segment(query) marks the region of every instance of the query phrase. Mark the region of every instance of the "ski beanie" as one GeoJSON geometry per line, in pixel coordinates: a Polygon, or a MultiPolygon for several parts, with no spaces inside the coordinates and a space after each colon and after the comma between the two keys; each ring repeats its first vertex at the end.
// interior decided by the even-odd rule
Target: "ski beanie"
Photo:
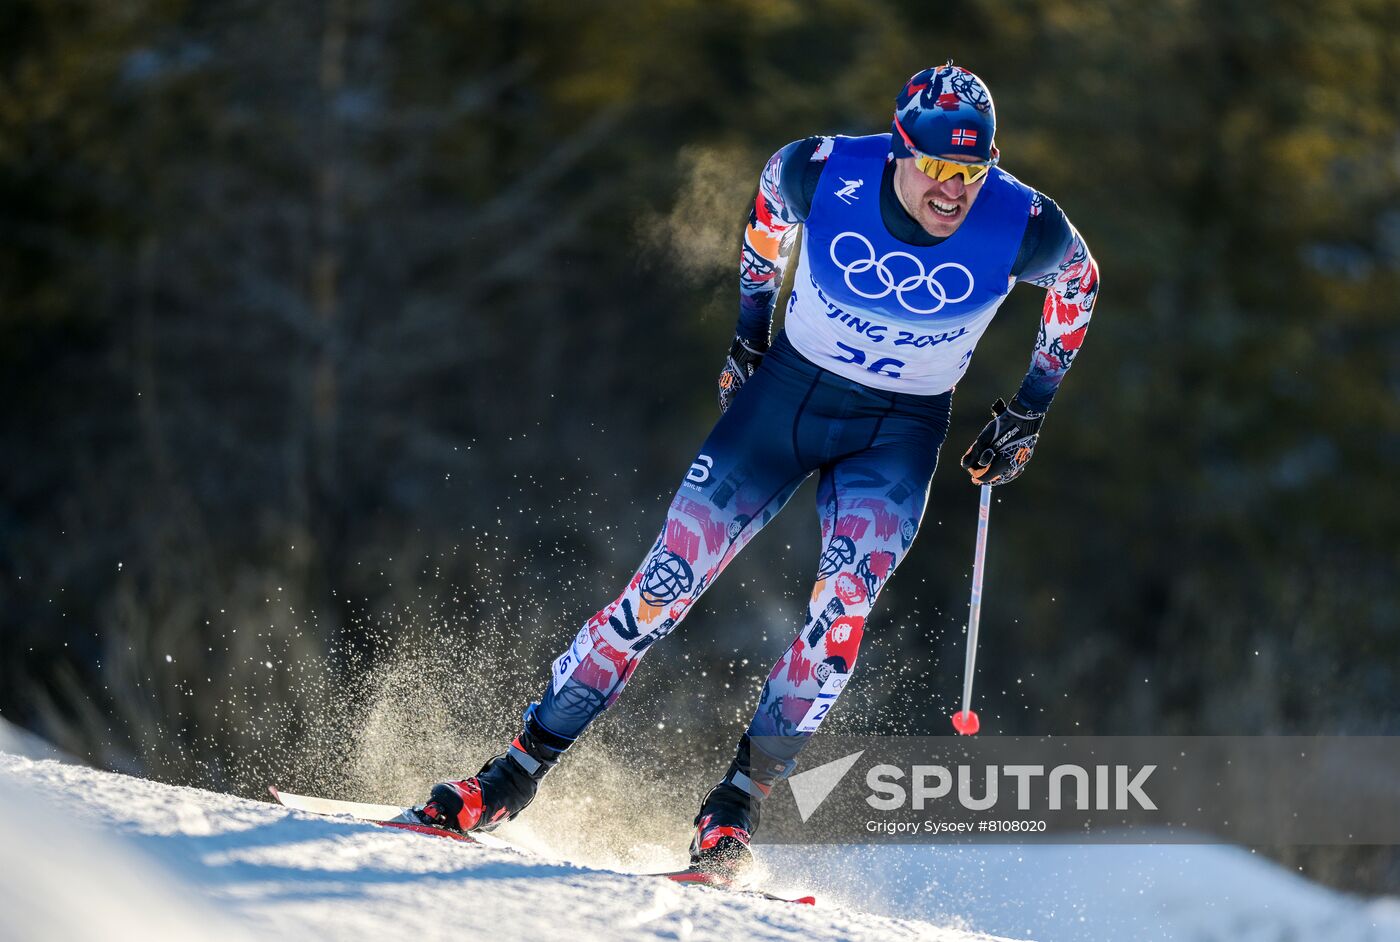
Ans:
{"type": "Polygon", "coordinates": [[[895,158],[915,157],[910,148],[926,156],[951,155],[975,162],[989,162],[995,153],[994,139],[996,124],[993,101],[989,91],[980,78],[970,71],[954,65],[950,59],[946,65],[926,69],[912,76],[896,98],[891,149],[895,158]]]}

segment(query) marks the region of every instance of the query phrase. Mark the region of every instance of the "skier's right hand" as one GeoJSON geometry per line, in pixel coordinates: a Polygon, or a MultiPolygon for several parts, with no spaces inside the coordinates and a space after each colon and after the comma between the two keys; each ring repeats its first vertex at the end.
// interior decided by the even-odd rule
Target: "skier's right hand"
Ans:
{"type": "Polygon", "coordinates": [[[721,413],[726,412],[741,387],[756,371],[767,349],[767,345],[758,341],[749,340],[736,336],[731,347],[718,380],[718,395],[721,413]]]}

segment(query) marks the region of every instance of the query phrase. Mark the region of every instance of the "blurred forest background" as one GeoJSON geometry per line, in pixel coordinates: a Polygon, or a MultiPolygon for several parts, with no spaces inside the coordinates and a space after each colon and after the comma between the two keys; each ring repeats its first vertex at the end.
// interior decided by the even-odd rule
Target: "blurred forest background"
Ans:
{"type": "MultiPolygon", "coordinates": [[[[987,79],[997,103],[1003,166],[1063,205],[1099,259],[1104,285],[1086,347],[1056,400],[1029,473],[995,495],[978,696],[984,731],[996,734],[1400,734],[1400,4],[1390,1],[1021,0],[937,6],[893,0],[660,0],[588,3],[307,0],[0,0],[0,714],[103,766],[254,795],[270,780],[349,782],[367,800],[411,799],[438,775],[470,773],[544,682],[547,661],[632,572],[716,411],[714,382],[737,317],[738,237],[764,160],[784,143],[810,134],[886,132],[895,92],[910,73],[952,57],[987,79]]],[[[1016,390],[1034,343],[1042,293],[1023,285],[1003,309],[962,385],[920,542],[886,592],[833,729],[944,734],[957,701],[976,498],[955,463],[996,397],[1016,390]]],[[[644,666],[587,749],[629,748],[627,763],[699,755],[690,803],[719,770],[769,668],[800,623],[819,551],[810,484],[644,666]]],[[[1339,885],[1364,888],[1400,881],[1394,851],[1272,851],[1339,885]]]]}

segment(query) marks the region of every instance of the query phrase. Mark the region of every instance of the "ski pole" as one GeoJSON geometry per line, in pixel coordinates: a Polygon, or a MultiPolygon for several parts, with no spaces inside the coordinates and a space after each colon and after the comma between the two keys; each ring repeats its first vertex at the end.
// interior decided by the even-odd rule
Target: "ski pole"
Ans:
{"type": "Polygon", "coordinates": [[[981,488],[967,636],[967,647],[961,712],[952,716],[952,723],[959,734],[971,736],[978,732],[980,724],[977,714],[970,709],[975,666],[983,580],[992,486],[983,484],[981,488]]]}

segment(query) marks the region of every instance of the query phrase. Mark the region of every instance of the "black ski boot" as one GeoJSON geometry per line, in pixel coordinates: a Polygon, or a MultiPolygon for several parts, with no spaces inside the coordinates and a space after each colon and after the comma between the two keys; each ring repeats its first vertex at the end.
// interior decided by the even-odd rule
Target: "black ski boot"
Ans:
{"type": "Polygon", "coordinates": [[[534,718],[534,704],[525,714],[524,729],[507,751],[488,760],[476,775],[463,781],[440,783],[433,787],[429,801],[413,811],[424,824],[460,832],[488,831],[515,817],[532,801],[545,774],[556,765],[564,752],[572,742],[547,730],[534,718]]]}
{"type": "Polygon", "coordinates": [[[796,765],[795,761],[783,761],[767,755],[753,745],[746,733],[740,741],[736,756],[722,781],[708,792],[695,819],[696,831],[690,847],[690,868],[732,881],[740,877],[752,865],[751,839],[759,824],[761,803],[777,782],[788,775],[796,765]]]}

